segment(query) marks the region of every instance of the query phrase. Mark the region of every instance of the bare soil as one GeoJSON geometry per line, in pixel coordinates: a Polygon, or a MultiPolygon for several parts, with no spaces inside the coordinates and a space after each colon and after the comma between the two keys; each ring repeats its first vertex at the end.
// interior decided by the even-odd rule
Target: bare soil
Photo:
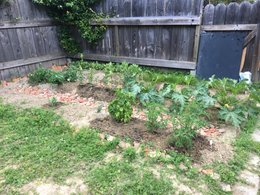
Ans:
{"type": "Polygon", "coordinates": [[[158,131],[155,133],[148,132],[148,131],[145,125],[145,121],[134,118],[128,123],[119,123],[113,120],[110,116],[102,119],[98,119],[91,121],[90,126],[94,128],[100,129],[101,132],[104,133],[125,139],[130,139],[135,142],[144,143],[148,144],[157,149],[164,150],[174,150],[188,155],[192,157],[195,162],[200,161],[202,153],[200,151],[205,150],[213,151],[215,146],[210,146],[209,142],[206,138],[201,136],[197,136],[194,140],[194,144],[191,150],[188,150],[184,148],[178,149],[174,147],[169,147],[168,140],[171,133],[171,129],[166,129],[158,131]]]}
{"type": "Polygon", "coordinates": [[[77,94],[82,97],[86,98],[90,98],[91,97],[98,101],[104,101],[109,102],[113,100],[115,96],[115,92],[111,89],[102,87],[98,87],[91,84],[87,84],[83,85],[79,85],[77,88],[77,94]]]}

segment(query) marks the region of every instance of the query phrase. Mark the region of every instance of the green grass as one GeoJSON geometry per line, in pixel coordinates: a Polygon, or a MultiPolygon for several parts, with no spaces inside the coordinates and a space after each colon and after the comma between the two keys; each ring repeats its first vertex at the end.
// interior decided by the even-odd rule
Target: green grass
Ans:
{"type": "Polygon", "coordinates": [[[103,194],[162,194],[174,194],[174,190],[171,186],[171,182],[163,177],[159,178],[155,178],[151,172],[144,170],[137,169],[129,164],[128,161],[115,161],[110,163],[106,164],[91,171],[89,179],[89,186],[96,186],[91,188],[95,189],[94,193],[103,194]]]}
{"type": "MultiPolygon", "coordinates": [[[[33,181],[48,178],[58,183],[62,183],[67,177],[80,173],[85,180],[91,192],[103,193],[120,192],[130,194],[167,194],[172,193],[173,189],[169,181],[162,179],[157,179],[151,173],[139,168],[134,168],[128,159],[121,162],[115,162],[106,164],[102,161],[106,152],[115,150],[118,140],[110,142],[100,140],[96,131],[92,129],[82,129],[76,133],[72,127],[62,118],[51,111],[40,109],[28,109],[24,110],[0,103],[0,190],[0,194],[16,194],[22,186],[33,181]]],[[[125,153],[134,161],[133,151],[125,153]]]]}

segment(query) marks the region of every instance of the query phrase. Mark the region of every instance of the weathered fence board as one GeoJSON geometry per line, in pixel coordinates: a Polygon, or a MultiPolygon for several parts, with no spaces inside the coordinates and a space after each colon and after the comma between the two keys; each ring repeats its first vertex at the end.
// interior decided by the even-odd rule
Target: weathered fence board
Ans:
{"type": "MultiPolygon", "coordinates": [[[[82,39],[79,39],[79,42],[84,42],[85,59],[93,60],[93,56],[105,55],[107,59],[114,61],[121,61],[123,58],[129,60],[129,57],[134,58],[130,61],[139,61],[135,58],[140,58],[143,64],[150,59],[157,60],[169,60],[168,66],[174,68],[194,69],[194,62],[196,62],[197,51],[199,40],[199,27],[201,23],[202,8],[203,0],[113,0],[104,0],[94,8],[99,12],[102,12],[112,17],[101,22],[109,27],[103,39],[96,46],[92,46],[82,39]],[[176,66],[176,61],[184,61],[178,64],[176,66]]],[[[93,21],[91,25],[99,25],[97,22],[93,21]]]]}
{"type": "Polygon", "coordinates": [[[56,28],[57,28],[50,18],[47,16],[46,12],[43,8],[32,3],[31,0],[10,0],[7,3],[0,6],[0,76],[0,80],[9,78],[13,76],[23,75],[36,68],[36,63],[40,63],[42,62],[47,66],[47,61],[50,65],[53,62],[64,62],[66,58],[59,46],[57,37],[56,28]],[[59,59],[63,59],[57,61],[57,55],[59,59]]]}
{"type": "Polygon", "coordinates": [[[252,4],[253,3],[245,2],[240,3],[242,4],[235,3],[231,3],[227,5],[223,4],[219,4],[215,6],[211,4],[209,4],[204,8],[203,21],[203,25],[215,25],[226,24],[224,25],[231,24],[256,24],[260,22],[260,1],[258,0],[257,1],[252,4]]]}

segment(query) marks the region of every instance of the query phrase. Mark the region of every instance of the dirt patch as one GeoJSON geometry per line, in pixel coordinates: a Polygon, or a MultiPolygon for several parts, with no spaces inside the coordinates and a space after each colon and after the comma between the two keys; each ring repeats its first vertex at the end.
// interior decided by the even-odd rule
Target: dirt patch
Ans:
{"type": "Polygon", "coordinates": [[[124,139],[130,139],[135,142],[144,143],[148,144],[156,148],[163,150],[175,150],[188,155],[192,157],[196,161],[200,161],[201,155],[202,155],[201,151],[206,150],[213,151],[215,146],[210,146],[209,142],[206,138],[201,136],[197,136],[194,140],[194,145],[192,149],[188,151],[184,149],[177,149],[173,147],[169,147],[168,142],[169,137],[171,133],[171,129],[162,130],[157,133],[152,133],[148,132],[144,121],[135,118],[127,124],[119,123],[115,121],[110,117],[107,117],[103,119],[98,119],[91,121],[90,126],[94,128],[100,129],[103,133],[107,133],[114,136],[117,136],[124,139]]]}
{"type": "Polygon", "coordinates": [[[96,119],[104,118],[108,116],[107,107],[107,103],[105,102],[96,102],[91,105],[81,104],[77,103],[73,103],[64,105],[55,111],[57,113],[61,115],[66,119],[73,125],[79,128],[89,126],[90,122],[96,119]]]}
{"type": "Polygon", "coordinates": [[[87,194],[88,192],[88,188],[80,178],[74,177],[75,178],[71,178],[67,179],[64,185],[59,185],[54,183],[50,181],[38,181],[32,182],[26,185],[21,188],[21,193],[30,194],[36,194],[34,193],[41,195],[51,195],[55,194],[60,195],[81,194],[87,194]]]}
{"type": "Polygon", "coordinates": [[[119,123],[115,121],[110,117],[105,117],[107,118],[93,120],[90,124],[91,127],[99,129],[103,132],[111,135],[121,137],[119,138],[129,139],[129,138],[133,141],[144,143],[152,143],[155,147],[163,149],[166,148],[167,144],[167,139],[170,134],[170,130],[163,130],[158,133],[154,134],[148,132],[146,127],[145,126],[145,122],[141,120],[135,118],[130,121],[130,122],[125,124],[123,123],[119,123]]]}
{"type": "Polygon", "coordinates": [[[58,102],[53,105],[50,103],[45,104],[42,106],[43,108],[52,109],[53,110],[54,108],[54,110],[59,108],[63,106],[65,104],[62,102],[58,102]]]}
{"type": "Polygon", "coordinates": [[[79,85],[77,88],[77,94],[82,97],[86,98],[90,98],[91,97],[98,101],[104,101],[109,102],[113,100],[115,96],[115,92],[112,90],[108,88],[98,87],[91,84],[87,84],[83,85],[79,85]]]}

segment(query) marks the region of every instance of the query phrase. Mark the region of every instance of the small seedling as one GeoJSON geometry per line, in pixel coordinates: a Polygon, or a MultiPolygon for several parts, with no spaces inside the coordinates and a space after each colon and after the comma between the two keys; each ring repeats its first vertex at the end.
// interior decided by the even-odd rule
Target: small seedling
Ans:
{"type": "Polygon", "coordinates": [[[56,97],[52,97],[49,99],[49,103],[51,107],[56,107],[58,104],[57,98],[56,97]]]}
{"type": "Polygon", "coordinates": [[[99,105],[97,109],[97,113],[100,113],[102,111],[103,107],[102,103],[101,105],[99,105]]]}

